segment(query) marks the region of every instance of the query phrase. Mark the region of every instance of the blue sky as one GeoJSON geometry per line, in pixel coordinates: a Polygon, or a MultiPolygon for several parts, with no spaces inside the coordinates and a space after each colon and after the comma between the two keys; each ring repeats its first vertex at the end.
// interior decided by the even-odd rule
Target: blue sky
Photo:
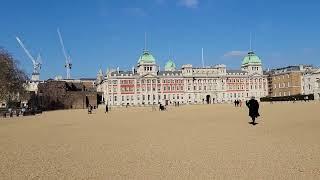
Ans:
{"type": "Polygon", "coordinates": [[[318,53],[320,49],[320,1],[316,0],[221,0],[89,0],[67,1],[57,0],[53,1],[33,0],[24,1],[20,0],[2,0],[0,8],[1,24],[0,29],[0,46],[6,48],[20,63],[21,67],[29,73],[32,73],[32,64],[16,41],[14,36],[19,36],[35,57],[38,52],[42,53],[43,67],[41,72],[42,79],[53,77],[57,75],[65,76],[64,59],[59,42],[56,28],[60,28],[67,49],[73,60],[72,77],[95,77],[99,68],[105,70],[109,67],[128,69],[135,65],[144,46],[144,33],[148,34],[147,47],[157,59],[157,63],[163,66],[167,60],[171,51],[175,61],[179,67],[183,64],[190,63],[196,66],[201,66],[201,48],[204,48],[206,65],[225,64],[232,69],[240,68],[242,58],[249,48],[249,38],[251,32],[253,38],[252,45],[255,52],[262,58],[264,68],[279,67],[292,64],[309,64],[320,65],[320,59],[318,53]]]}

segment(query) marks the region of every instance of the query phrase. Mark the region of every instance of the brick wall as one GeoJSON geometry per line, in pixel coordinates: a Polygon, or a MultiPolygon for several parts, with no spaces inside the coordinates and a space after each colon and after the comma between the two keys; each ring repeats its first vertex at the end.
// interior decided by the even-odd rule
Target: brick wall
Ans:
{"type": "Polygon", "coordinates": [[[271,96],[275,97],[279,96],[283,96],[296,95],[301,94],[302,84],[301,80],[302,74],[301,72],[289,72],[287,73],[275,74],[271,76],[272,78],[272,92],[271,96]]]}
{"type": "Polygon", "coordinates": [[[36,101],[39,106],[46,110],[63,109],[78,109],[87,108],[88,104],[90,104],[93,106],[97,106],[97,92],[93,91],[94,90],[88,91],[84,91],[86,90],[85,86],[81,83],[69,83],[61,81],[49,81],[45,83],[39,84],[39,92],[37,98],[36,96],[36,101]]]}

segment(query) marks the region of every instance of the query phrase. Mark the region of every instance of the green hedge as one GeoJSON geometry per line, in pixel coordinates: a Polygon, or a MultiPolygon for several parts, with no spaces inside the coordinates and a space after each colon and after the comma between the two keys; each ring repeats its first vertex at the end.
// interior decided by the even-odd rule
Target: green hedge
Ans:
{"type": "Polygon", "coordinates": [[[280,101],[299,101],[310,100],[314,100],[314,95],[312,94],[308,94],[310,95],[297,95],[289,96],[273,97],[266,97],[260,98],[260,101],[263,102],[280,101]]]}

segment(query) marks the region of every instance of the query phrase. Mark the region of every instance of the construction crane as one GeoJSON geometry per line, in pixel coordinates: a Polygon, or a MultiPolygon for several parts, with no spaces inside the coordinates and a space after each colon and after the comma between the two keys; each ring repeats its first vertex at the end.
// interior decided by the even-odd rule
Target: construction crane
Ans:
{"type": "Polygon", "coordinates": [[[31,60],[33,64],[33,71],[31,79],[33,81],[39,81],[40,76],[40,72],[42,63],[42,61],[40,53],[39,52],[38,56],[36,60],[30,53],[22,42],[17,36],[16,39],[27,55],[31,60]]]}
{"type": "Polygon", "coordinates": [[[65,59],[66,63],[65,61],[65,66],[67,73],[67,79],[71,79],[71,72],[72,64],[70,55],[67,54],[65,48],[64,44],[59,28],[57,30],[60,42],[62,49],[65,59]]]}

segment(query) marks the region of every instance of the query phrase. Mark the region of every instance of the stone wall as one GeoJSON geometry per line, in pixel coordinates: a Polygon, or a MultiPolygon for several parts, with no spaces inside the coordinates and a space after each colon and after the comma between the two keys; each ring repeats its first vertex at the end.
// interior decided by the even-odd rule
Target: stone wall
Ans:
{"type": "Polygon", "coordinates": [[[38,94],[35,100],[39,106],[45,110],[66,109],[82,109],[86,108],[90,104],[93,106],[97,106],[97,92],[93,91],[94,90],[88,91],[84,91],[86,90],[85,86],[81,83],[70,83],[62,81],[50,81],[40,84],[38,88],[39,89],[38,94]]]}

